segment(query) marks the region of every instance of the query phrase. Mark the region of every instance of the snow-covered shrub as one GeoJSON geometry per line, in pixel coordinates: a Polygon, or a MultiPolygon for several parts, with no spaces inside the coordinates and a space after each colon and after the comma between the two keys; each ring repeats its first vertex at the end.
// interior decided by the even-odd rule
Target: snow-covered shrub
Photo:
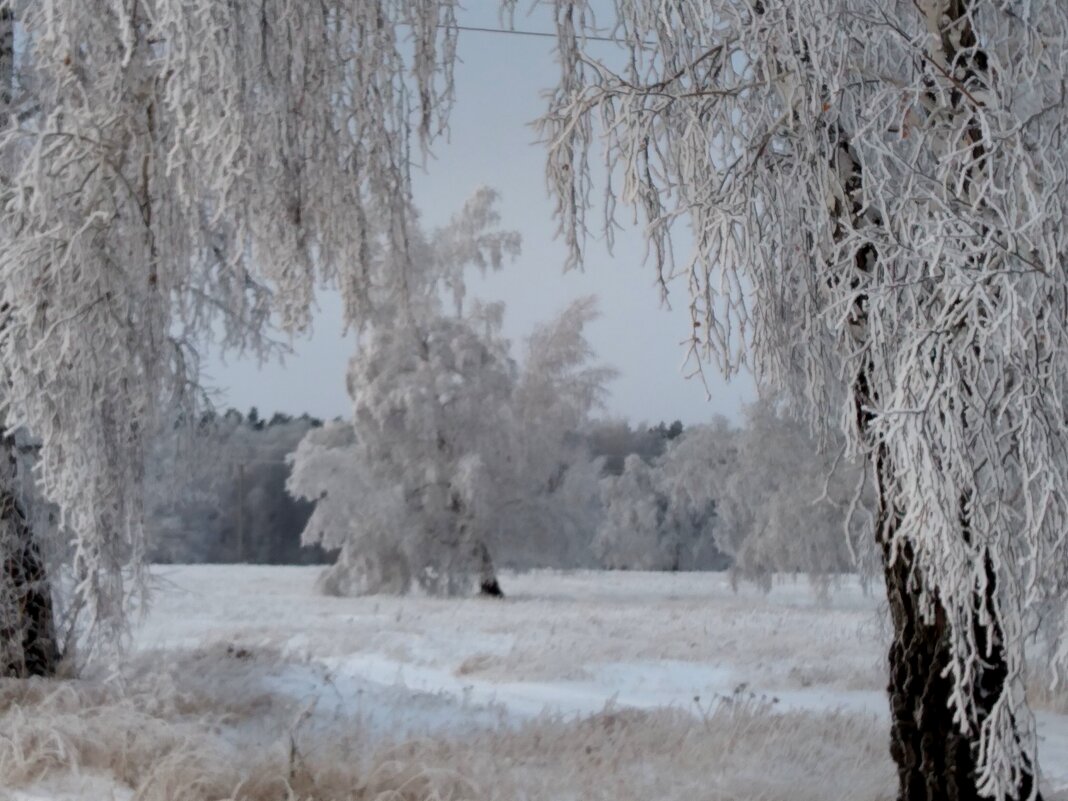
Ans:
{"type": "Polygon", "coordinates": [[[603,515],[593,545],[595,558],[605,567],[633,569],[718,569],[730,565],[734,577],[767,585],[774,573],[803,573],[821,584],[838,573],[871,569],[872,549],[859,535],[867,521],[861,499],[869,491],[860,466],[842,456],[835,443],[819,443],[803,423],[780,414],[772,403],[758,403],[747,408],[745,427],[734,428],[721,418],[710,424],[690,426],[669,441],[660,456],[647,460],[634,453],[627,456],[620,475],[607,474],[601,481],[603,515]]]}
{"type": "Polygon", "coordinates": [[[820,586],[837,574],[855,571],[870,572],[873,553],[869,540],[861,535],[871,525],[861,498],[868,488],[862,466],[843,456],[840,443],[817,441],[803,422],[780,414],[772,403],[759,403],[746,408],[746,426],[733,434],[728,461],[710,470],[716,484],[717,518],[714,534],[716,545],[730,557],[734,576],[768,586],[775,573],[801,573],[809,576],[820,586]]]}
{"type": "Polygon", "coordinates": [[[665,519],[667,508],[666,499],[657,491],[655,470],[638,456],[632,454],[627,456],[621,476],[607,476],[602,481],[603,518],[592,545],[594,555],[602,566],[613,569],[665,570],[674,566],[677,556],[668,540],[665,519]]]}

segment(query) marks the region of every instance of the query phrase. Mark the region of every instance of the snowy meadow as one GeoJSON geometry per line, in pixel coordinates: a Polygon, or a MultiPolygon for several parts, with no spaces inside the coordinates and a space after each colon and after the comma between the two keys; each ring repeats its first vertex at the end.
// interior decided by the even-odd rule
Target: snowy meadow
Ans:
{"type": "MultiPolygon", "coordinates": [[[[558,572],[504,573],[507,600],[374,596],[347,598],[324,596],[314,586],[320,568],[205,565],[154,567],[155,603],[133,633],[130,655],[120,669],[99,669],[71,683],[8,682],[0,686],[0,798],[22,801],[222,799],[685,799],[888,799],[894,795],[895,775],[887,747],[884,653],[888,632],[879,600],[848,578],[821,600],[805,580],[778,578],[768,594],[745,584],[734,591],[726,573],[558,572]]],[[[1068,797],[1068,710],[1060,698],[1038,710],[1041,752],[1049,798],[1068,797]]]]}

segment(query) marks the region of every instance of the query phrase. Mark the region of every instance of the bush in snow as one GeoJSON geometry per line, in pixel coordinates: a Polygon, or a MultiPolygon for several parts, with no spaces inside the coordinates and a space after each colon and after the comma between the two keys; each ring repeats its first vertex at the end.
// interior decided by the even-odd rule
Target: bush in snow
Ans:
{"type": "Polygon", "coordinates": [[[716,483],[710,479],[709,467],[723,459],[731,440],[724,423],[713,426],[694,426],[672,440],[664,454],[649,464],[637,454],[627,455],[621,475],[606,475],[601,482],[601,495],[604,511],[593,545],[594,555],[603,566],[618,569],[669,570],[721,569],[726,566],[726,560],[713,541],[713,528],[716,524],[716,483]]]}
{"type": "Polygon", "coordinates": [[[718,518],[714,533],[716,545],[731,558],[733,576],[769,587],[774,573],[806,573],[823,589],[831,577],[860,568],[863,575],[869,572],[874,554],[861,535],[869,521],[862,499],[869,492],[862,466],[843,457],[839,442],[817,442],[804,423],[778,413],[773,403],[758,403],[746,408],[746,427],[732,434],[726,461],[709,467],[715,482],[718,518]]]}

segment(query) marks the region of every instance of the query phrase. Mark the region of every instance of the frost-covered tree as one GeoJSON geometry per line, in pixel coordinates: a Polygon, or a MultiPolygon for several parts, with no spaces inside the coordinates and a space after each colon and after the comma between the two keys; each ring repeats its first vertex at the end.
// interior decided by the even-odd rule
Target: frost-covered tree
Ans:
{"type": "Polygon", "coordinates": [[[663,454],[650,461],[635,453],[627,455],[619,475],[609,472],[601,481],[602,516],[593,544],[594,555],[603,566],[613,569],[681,570],[724,568],[726,561],[713,536],[719,525],[719,496],[722,484],[734,469],[734,433],[722,419],[713,424],[692,426],[670,440],[663,454]]]}
{"type": "Polygon", "coordinates": [[[723,483],[737,468],[737,432],[720,416],[710,423],[690,426],[670,440],[663,455],[656,462],[658,490],[664,498],[667,509],[666,524],[671,534],[677,569],[723,569],[729,561],[718,537],[722,524],[720,509],[723,483]]]}
{"type": "Polygon", "coordinates": [[[592,544],[593,555],[603,567],[612,569],[665,570],[677,563],[678,556],[665,525],[667,501],[657,490],[655,469],[634,453],[626,457],[622,473],[618,476],[610,475],[602,479],[601,497],[603,516],[592,544]]]}
{"type": "MultiPolygon", "coordinates": [[[[410,170],[413,159],[442,130],[452,98],[451,72],[456,43],[455,4],[447,0],[378,0],[309,5],[301,0],[236,0],[222,3],[181,0],[2,0],[0,9],[14,15],[15,34],[4,17],[5,54],[0,60],[14,87],[0,121],[0,222],[5,244],[0,253],[0,378],[4,429],[26,428],[42,443],[36,474],[46,496],[57,503],[74,544],[71,555],[74,607],[93,647],[118,632],[125,598],[143,586],[143,483],[146,440],[162,411],[181,406],[190,420],[197,397],[197,347],[209,335],[219,335],[226,347],[259,349],[269,314],[288,332],[306,327],[314,287],[321,279],[340,288],[349,325],[369,317],[382,263],[403,275],[411,266],[410,170]]],[[[23,581],[24,572],[0,574],[0,582],[23,581]]]]}
{"type": "Polygon", "coordinates": [[[378,328],[350,364],[348,379],[353,402],[353,426],[361,460],[375,479],[375,488],[400,492],[404,515],[386,535],[398,539],[413,578],[429,593],[450,595],[470,593],[476,586],[486,593],[500,593],[488,547],[487,505],[493,502],[494,458],[503,451],[507,427],[506,404],[515,382],[515,367],[499,334],[500,317],[471,319],[442,317],[415,330],[378,328]]]}
{"type": "Polygon", "coordinates": [[[604,405],[607,384],[615,375],[615,370],[593,361],[595,354],[585,334],[586,327],[598,317],[595,297],[584,297],[573,302],[554,319],[537,326],[527,340],[520,373],[510,401],[506,461],[500,474],[495,541],[503,563],[518,567],[574,567],[588,562],[589,546],[600,511],[598,479],[600,464],[591,456],[584,433],[588,427],[591,413],[604,405]]]}
{"type": "Polygon", "coordinates": [[[295,496],[315,502],[315,509],[302,535],[303,542],[339,550],[338,562],[324,574],[320,585],[330,594],[406,593],[415,585],[432,594],[466,594],[482,583],[489,592],[497,583],[487,541],[485,505],[489,494],[485,485],[492,475],[482,458],[501,452],[504,406],[515,382],[515,368],[493,322],[488,337],[475,320],[442,317],[418,330],[384,327],[371,332],[350,364],[348,380],[353,400],[353,421],[331,423],[322,430],[310,431],[294,452],[288,488],[295,496]]]}
{"type": "Polygon", "coordinates": [[[1064,372],[1056,367],[1068,349],[1065,256],[1067,168],[1061,134],[1068,120],[1063,71],[1068,52],[1068,10],[1061,0],[1003,3],[974,0],[693,0],[615,0],[608,23],[623,52],[618,60],[585,47],[593,22],[591,3],[561,0],[555,4],[562,75],[543,126],[564,235],[578,261],[592,180],[588,157],[599,141],[611,174],[609,214],[620,201],[642,214],[660,275],[681,276],[690,288],[695,355],[706,354],[729,373],[746,363],[762,381],[787,387],[816,420],[837,423],[853,455],[868,459],[876,489],[872,535],[881,553],[894,634],[889,660],[892,740],[902,799],[1027,798],[1037,795],[1036,736],[1021,684],[1025,637],[1035,602],[1063,588],[1068,503],[1064,372]],[[693,245],[676,261],[670,237],[675,222],[686,222],[693,245]]]}
{"type": "Polygon", "coordinates": [[[342,549],[337,563],[323,581],[327,590],[349,594],[408,590],[414,582],[427,592],[446,595],[463,594],[476,585],[488,594],[500,594],[487,541],[485,505],[489,496],[485,484],[493,472],[485,459],[502,451],[505,405],[515,383],[515,368],[500,330],[502,306],[477,304],[465,315],[465,269],[499,269],[505,257],[518,253],[518,235],[496,230],[495,192],[481,188],[448,225],[426,236],[414,223],[406,234],[413,261],[402,264],[388,248],[370,255],[375,277],[359,347],[349,366],[347,385],[353,404],[353,437],[350,444],[334,429],[297,449],[289,489],[296,496],[319,502],[302,538],[307,543],[342,549]],[[347,463],[360,466],[352,475],[353,490],[367,505],[383,507],[361,520],[351,515],[350,501],[331,494],[321,466],[335,464],[338,448],[348,447],[347,463]]]}
{"type": "Polygon", "coordinates": [[[553,549],[561,559],[576,559],[595,513],[596,465],[588,457],[578,432],[602,397],[611,370],[588,363],[592,354],[582,329],[595,315],[592,299],[581,299],[531,336],[523,370],[520,374],[500,333],[502,307],[478,306],[467,316],[443,315],[416,328],[381,326],[372,331],[350,363],[349,383],[354,409],[352,422],[310,432],[294,454],[290,492],[317,503],[303,540],[341,551],[336,564],[323,575],[323,589],[338,594],[403,593],[415,586],[434,594],[499,593],[493,557],[503,553],[506,563],[523,566],[544,561],[553,549]]]}
{"type": "Polygon", "coordinates": [[[870,548],[864,548],[864,473],[838,450],[818,442],[803,422],[780,414],[774,404],[763,402],[747,407],[745,425],[736,429],[721,417],[706,425],[693,425],[669,442],[663,454],[649,461],[630,453],[619,476],[608,473],[600,484],[604,511],[594,543],[595,557],[608,568],[665,570],[720,569],[729,565],[734,580],[750,580],[768,589],[775,573],[806,573],[823,592],[837,574],[870,568],[870,548]]]}
{"type": "MultiPolygon", "coordinates": [[[[865,577],[872,569],[872,549],[867,536],[871,522],[864,511],[870,491],[863,469],[853,461],[843,458],[841,444],[816,441],[805,422],[781,413],[773,403],[763,402],[747,407],[744,427],[730,432],[729,456],[724,464],[684,471],[690,484],[698,474],[710,477],[716,504],[717,519],[714,534],[716,545],[730,557],[732,576],[769,587],[775,573],[805,573],[824,594],[836,575],[859,570],[865,577]]],[[[713,447],[708,454],[724,451],[713,447]]]]}

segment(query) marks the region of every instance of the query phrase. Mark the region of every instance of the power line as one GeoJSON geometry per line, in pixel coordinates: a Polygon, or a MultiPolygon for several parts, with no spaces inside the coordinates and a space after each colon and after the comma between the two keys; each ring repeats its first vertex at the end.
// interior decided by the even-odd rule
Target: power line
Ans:
{"type": "MultiPolygon", "coordinates": [[[[494,34],[501,34],[558,39],[557,34],[548,32],[484,27],[475,26],[455,25],[454,28],[458,30],[494,34]]],[[[624,40],[611,37],[592,35],[588,34],[580,37],[580,38],[588,40],[614,43],[619,44],[627,44],[624,40]]]]}

